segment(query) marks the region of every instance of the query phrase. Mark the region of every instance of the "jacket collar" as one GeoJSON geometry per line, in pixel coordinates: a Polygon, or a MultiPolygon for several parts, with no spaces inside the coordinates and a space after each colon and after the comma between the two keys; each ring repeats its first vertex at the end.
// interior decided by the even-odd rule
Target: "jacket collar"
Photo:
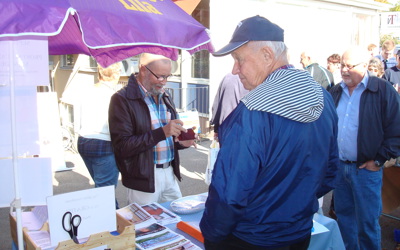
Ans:
{"type": "Polygon", "coordinates": [[[378,91],[379,79],[380,78],[376,78],[378,77],[372,75],[369,71],[367,71],[368,77],[369,75],[369,80],[367,85],[367,89],[372,92],[376,92],[378,91]]]}
{"type": "MultiPolygon", "coordinates": [[[[378,90],[379,79],[381,79],[373,75],[368,71],[365,73],[368,74],[368,82],[366,88],[367,89],[372,92],[377,92],[378,90]]],[[[333,88],[331,92],[341,91],[339,92],[341,93],[343,89],[343,88],[341,84],[345,84],[344,81],[343,83],[339,83],[337,88],[333,88]]]]}

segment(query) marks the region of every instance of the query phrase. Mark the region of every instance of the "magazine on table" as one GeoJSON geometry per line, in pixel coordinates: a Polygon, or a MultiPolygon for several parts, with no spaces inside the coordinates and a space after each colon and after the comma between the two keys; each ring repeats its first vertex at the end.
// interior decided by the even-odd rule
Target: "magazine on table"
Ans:
{"type": "Polygon", "coordinates": [[[181,220],[180,216],[177,215],[156,202],[151,202],[153,203],[147,204],[142,206],[142,208],[150,214],[156,220],[158,224],[165,225],[166,225],[179,222],[181,220]]]}
{"type": "Polygon", "coordinates": [[[163,250],[186,249],[194,250],[201,249],[183,236],[174,232],[165,226],[165,225],[181,221],[181,218],[174,213],[157,203],[152,203],[141,206],[136,203],[129,204],[128,206],[118,209],[117,213],[135,225],[136,244],[136,248],[142,250],[163,250]]]}
{"type": "Polygon", "coordinates": [[[156,220],[147,212],[139,205],[136,203],[132,203],[127,206],[124,207],[117,210],[117,213],[133,224],[138,226],[135,227],[143,227],[156,223],[156,220]]]}

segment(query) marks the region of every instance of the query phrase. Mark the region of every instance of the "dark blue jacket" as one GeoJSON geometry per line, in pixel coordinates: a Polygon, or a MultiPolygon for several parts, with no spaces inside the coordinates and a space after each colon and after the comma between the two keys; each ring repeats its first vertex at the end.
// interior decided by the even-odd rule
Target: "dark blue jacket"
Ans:
{"type": "Polygon", "coordinates": [[[335,107],[332,99],[328,92],[323,89],[323,99],[324,107],[320,117],[316,121],[308,123],[297,122],[268,112],[249,110],[242,101],[222,124],[219,135],[220,141],[222,146],[215,164],[213,175],[205,210],[200,225],[204,237],[209,241],[216,242],[223,240],[227,235],[232,234],[241,239],[252,244],[268,247],[278,247],[296,242],[310,235],[313,222],[312,217],[318,209],[318,198],[333,189],[338,162],[337,135],[337,125],[338,121],[335,107]]]}
{"type": "MultiPolygon", "coordinates": [[[[367,161],[372,160],[377,160],[383,163],[388,159],[400,156],[400,96],[389,82],[383,79],[375,77],[370,74],[366,90],[362,93],[360,102],[358,134],[357,143],[357,166],[361,165],[367,161]]],[[[330,91],[337,108],[343,89],[340,84],[336,84],[330,91]]]]}

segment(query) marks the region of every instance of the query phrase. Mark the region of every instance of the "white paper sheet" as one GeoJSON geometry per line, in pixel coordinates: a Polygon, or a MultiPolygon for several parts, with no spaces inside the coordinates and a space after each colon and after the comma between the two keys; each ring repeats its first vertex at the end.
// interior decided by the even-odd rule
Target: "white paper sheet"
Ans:
{"type": "Polygon", "coordinates": [[[37,93],[37,101],[38,113],[39,135],[40,155],[46,157],[50,157],[52,160],[52,167],[53,171],[57,171],[68,170],[65,163],[64,152],[60,123],[60,117],[58,108],[57,93],[55,92],[44,92],[40,93],[37,93]]]}
{"type": "Polygon", "coordinates": [[[62,228],[62,220],[64,213],[68,211],[72,213],[72,216],[76,215],[80,215],[82,220],[78,228],[78,239],[88,237],[93,234],[108,231],[116,231],[115,191],[114,190],[114,186],[95,188],[79,191],[62,194],[48,197],[47,200],[49,219],[50,235],[52,245],[56,245],[61,241],[69,240],[71,236],[62,228]]]}
{"type": "MultiPolygon", "coordinates": [[[[53,193],[52,179],[51,160],[50,158],[38,158],[21,158],[17,159],[17,164],[19,176],[18,180],[18,184],[20,191],[21,202],[22,206],[27,206],[46,205],[46,200],[47,196],[51,196],[53,193]]],[[[15,196],[14,173],[12,159],[1,159],[0,162],[0,207],[9,207],[11,202],[14,200],[15,196]]]]}

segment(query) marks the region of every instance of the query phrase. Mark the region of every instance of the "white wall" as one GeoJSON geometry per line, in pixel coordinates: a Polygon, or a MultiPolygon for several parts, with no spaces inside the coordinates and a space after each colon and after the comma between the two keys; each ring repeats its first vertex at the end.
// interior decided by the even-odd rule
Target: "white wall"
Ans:
{"type": "MultiPolygon", "coordinates": [[[[291,63],[300,68],[299,59],[302,50],[310,47],[316,50],[318,60],[322,66],[326,66],[326,58],[333,53],[343,54],[344,50],[353,45],[367,46],[370,42],[378,44],[379,38],[379,15],[377,9],[382,8],[382,4],[374,2],[352,0],[344,1],[333,1],[323,0],[319,1],[305,0],[231,0],[227,1],[217,0],[210,0],[210,25],[211,37],[216,50],[220,49],[228,43],[239,21],[255,15],[261,15],[285,29],[285,42],[289,49],[291,63]],[[365,7],[370,4],[370,8],[365,7]]],[[[210,101],[212,102],[220,81],[226,73],[231,72],[233,61],[232,56],[218,57],[210,57],[210,101]]]]}

